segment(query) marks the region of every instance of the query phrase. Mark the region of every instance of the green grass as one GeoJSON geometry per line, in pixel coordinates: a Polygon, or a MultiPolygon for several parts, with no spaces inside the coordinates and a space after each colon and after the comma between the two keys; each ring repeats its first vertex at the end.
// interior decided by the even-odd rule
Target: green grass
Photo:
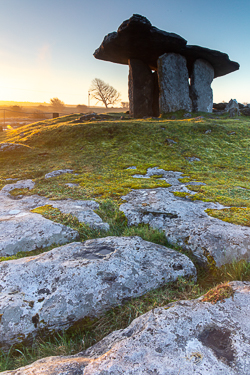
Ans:
{"type": "MultiPolygon", "coordinates": [[[[208,114],[194,114],[195,118],[183,119],[183,113],[176,113],[177,120],[171,120],[172,113],[157,120],[152,119],[142,120],[129,119],[119,120],[121,114],[115,114],[109,121],[94,121],[83,123],[75,121],[80,116],[72,115],[27,125],[16,130],[0,133],[0,142],[12,142],[21,143],[30,147],[26,150],[0,153],[0,189],[6,184],[6,178],[33,179],[36,184],[33,190],[24,189],[12,191],[12,195],[38,194],[55,199],[69,198],[78,199],[96,199],[100,204],[100,209],[96,212],[111,226],[108,232],[93,229],[81,223],[71,215],[64,214],[48,205],[34,210],[50,219],[78,230],[81,241],[110,235],[121,236],[139,235],[146,240],[170,247],[163,232],[155,230],[146,225],[135,227],[127,227],[126,217],[119,211],[120,198],[132,189],[161,187],[169,186],[156,175],[148,179],[134,179],[132,174],[145,174],[148,167],[154,167],[183,172],[183,183],[195,180],[206,183],[206,186],[189,186],[196,194],[188,198],[219,202],[231,208],[223,210],[209,210],[209,214],[223,220],[242,225],[249,225],[250,219],[250,119],[243,116],[236,120],[224,116],[211,118],[208,114]],[[44,178],[45,174],[54,170],[66,168],[73,169],[75,174],[68,174],[49,179],[44,178]],[[185,157],[199,157],[200,162],[189,163],[185,157]],[[65,186],[68,182],[80,184],[72,188],[65,186]],[[167,138],[176,140],[176,145],[165,142],[167,138]],[[136,166],[137,170],[126,170],[130,166],[136,166]],[[201,115],[203,119],[196,119],[201,115]],[[210,133],[204,134],[210,129],[210,133]]],[[[30,347],[12,348],[9,353],[2,353],[0,360],[0,371],[16,368],[30,363],[39,358],[52,355],[65,355],[75,353],[92,345],[114,330],[125,328],[136,317],[158,306],[163,306],[170,302],[182,299],[196,298],[218,284],[233,280],[250,280],[250,266],[248,262],[240,261],[217,269],[212,262],[209,271],[198,268],[198,280],[196,284],[181,279],[110,310],[98,319],[86,319],[65,332],[59,333],[49,338],[40,338],[30,347]]],[[[38,249],[33,252],[19,253],[12,257],[0,259],[1,261],[39,254],[54,247],[38,249]]],[[[176,192],[175,195],[184,197],[187,193],[176,192]]],[[[173,247],[178,251],[182,251],[181,247],[173,247]]]]}

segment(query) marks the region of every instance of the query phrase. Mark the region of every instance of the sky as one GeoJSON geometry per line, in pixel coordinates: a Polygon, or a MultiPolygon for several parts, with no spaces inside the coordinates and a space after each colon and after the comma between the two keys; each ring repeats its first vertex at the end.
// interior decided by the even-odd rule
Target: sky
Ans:
{"type": "MultiPolygon", "coordinates": [[[[250,102],[250,0],[181,0],[77,0],[0,0],[0,100],[43,102],[49,102],[51,98],[57,97],[67,104],[88,104],[88,92],[93,78],[99,78],[110,84],[120,92],[122,101],[128,101],[128,66],[98,60],[93,57],[93,53],[100,45],[105,35],[116,30],[122,22],[137,13],[147,17],[153,25],[163,30],[176,33],[186,39],[189,45],[198,45],[227,53],[230,59],[240,64],[240,70],[215,79],[212,84],[215,102],[228,101],[232,98],[240,102],[250,102]]],[[[96,105],[96,101],[91,98],[90,105],[96,105]]]]}

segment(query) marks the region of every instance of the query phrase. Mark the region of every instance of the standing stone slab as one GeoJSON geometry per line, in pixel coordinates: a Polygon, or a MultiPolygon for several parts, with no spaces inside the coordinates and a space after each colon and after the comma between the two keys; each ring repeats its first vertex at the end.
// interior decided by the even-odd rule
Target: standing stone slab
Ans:
{"type": "Polygon", "coordinates": [[[155,79],[153,74],[151,70],[147,64],[140,60],[136,59],[129,59],[129,99],[130,113],[134,118],[150,117],[158,114],[154,114],[154,105],[155,85],[155,79]]]}
{"type": "Polygon", "coordinates": [[[3,375],[31,375],[35,374],[44,375],[121,375],[245,375],[249,375],[250,361],[250,322],[249,318],[250,310],[250,282],[233,282],[228,285],[234,294],[230,297],[216,303],[204,302],[202,296],[199,300],[180,301],[151,311],[135,319],[127,328],[115,331],[96,344],[85,351],[74,356],[62,357],[51,357],[40,360],[30,365],[17,370],[4,372],[3,375]]]}
{"type": "Polygon", "coordinates": [[[172,53],[166,53],[158,58],[158,70],[159,92],[159,97],[160,113],[174,112],[182,109],[191,112],[192,108],[192,104],[191,100],[189,96],[189,76],[186,63],[186,58],[178,54],[172,53]]]}
{"type": "Polygon", "coordinates": [[[201,59],[195,61],[191,78],[190,97],[191,95],[193,106],[193,111],[198,112],[198,111],[207,112],[212,112],[213,108],[213,92],[211,86],[214,76],[214,70],[212,66],[206,61],[201,59]]]}
{"type": "Polygon", "coordinates": [[[69,328],[76,322],[88,316],[96,316],[113,307],[122,303],[124,299],[139,296],[150,290],[157,288],[180,277],[196,278],[196,270],[191,260],[186,256],[171,249],[145,241],[138,237],[108,237],[87,241],[83,243],[72,243],[36,256],[0,263],[0,315],[1,319],[0,330],[0,348],[7,349],[12,345],[26,340],[30,340],[41,330],[46,329],[46,333],[69,328]]]}

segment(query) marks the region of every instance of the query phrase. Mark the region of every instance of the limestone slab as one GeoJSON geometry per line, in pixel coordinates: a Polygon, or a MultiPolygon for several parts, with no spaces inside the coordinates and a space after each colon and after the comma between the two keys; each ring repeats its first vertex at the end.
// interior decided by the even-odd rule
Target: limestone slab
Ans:
{"type": "Polygon", "coordinates": [[[138,237],[108,237],[87,241],[83,243],[71,243],[36,256],[9,261],[0,262],[0,314],[1,318],[0,331],[0,347],[6,350],[12,345],[20,342],[31,341],[41,330],[46,329],[47,333],[69,328],[76,322],[88,316],[97,316],[107,310],[122,303],[124,299],[139,296],[150,290],[161,286],[180,277],[196,279],[196,270],[191,260],[186,256],[171,249],[145,241],[138,237]]]}
{"type": "Polygon", "coordinates": [[[94,229],[109,230],[109,224],[103,222],[101,218],[93,211],[99,208],[98,202],[88,200],[86,201],[68,199],[64,200],[51,200],[47,198],[35,195],[31,196],[23,196],[20,200],[15,197],[11,196],[10,192],[15,189],[32,189],[35,185],[32,180],[23,180],[11,184],[5,185],[0,192],[0,256],[9,256],[15,254],[20,251],[29,251],[49,246],[53,244],[62,244],[76,240],[78,237],[78,232],[66,226],[44,218],[42,215],[29,211],[41,206],[49,205],[59,209],[62,213],[71,214],[76,217],[79,221],[87,224],[94,229]]]}
{"type": "Polygon", "coordinates": [[[46,375],[94,375],[116,375],[120,374],[127,375],[167,375],[249,375],[250,361],[250,322],[249,318],[250,310],[250,282],[233,282],[229,284],[234,292],[233,296],[214,304],[210,302],[203,302],[202,296],[199,300],[180,301],[151,311],[137,318],[126,328],[112,333],[95,345],[78,355],[65,357],[51,357],[40,360],[30,365],[17,370],[3,372],[3,375],[29,375],[33,374],[46,375]]]}
{"type": "Polygon", "coordinates": [[[137,225],[141,223],[148,224],[152,227],[164,231],[168,241],[172,244],[177,244],[194,254],[198,261],[205,265],[208,261],[207,256],[212,257],[218,266],[237,260],[243,259],[250,260],[250,228],[246,226],[237,225],[226,222],[210,216],[204,211],[207,209],[222,209],[228,208],[217,203],[198,201],[173,195],[173,192],[185,192],[191,194],[195,194],[195,192],[190,191],[186,185],[191,184],[190,182],[182,184],[179,180],[182,174],[178,172],[165,171],[162,169],[150,168],[146,175],[134,175],[135,178],[148,178],[157,173],[164,175],[160,177],[173,186],[166,188],[144,189],[133,190],[122,198],[127,201],[119,207],[123,211],[128,220],[128,225],[137,225]]]}

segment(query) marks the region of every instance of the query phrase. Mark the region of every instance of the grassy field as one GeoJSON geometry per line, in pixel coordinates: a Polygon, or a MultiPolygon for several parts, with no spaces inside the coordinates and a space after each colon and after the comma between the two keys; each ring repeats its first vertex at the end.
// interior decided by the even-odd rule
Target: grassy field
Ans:
{"type": "MultiPolygon", "coordinates": [[[[242,116],[234,119],[208,114],[195,114],[189,119],[184,119],[181,112],[176,114],[177,120],[170,120],[172,114],[165,118],[141,120],[130,119],[125,115],[123,120],[119,119],[123,114],[111,114],[109,121],[93,121],[82,123],[78,121],[79,115],[73,115],[31,124],[13,131],[0,133],[0,142],[11,142],[23,144],[30,147],[22,151],[0,152],[0,188],[13,181],[6,181],[7,178],[20,179],[32,178],[36,184],[32,191],[18,190],[11,192],[15,195],[26,194],[37,194],[56,199],[68,198],[79,199],[96,199],[100,204],[100,209],[96,212],[111,226],[108,233],[91,229],[70,215],[66,215],[48,205],[35,210],[50,219],[71,226],[79,231],[81,240],[112,235],[124,236],[139,235],[144,239],[170,247],[163,233],[144,225],[128,228],[125,217],[119,210],[120,198],[132,189],[170,186],[156,176],[146,179],[136,179],[131,176],[136,173],[144,174],[149,167],[157,167],[183,173],[183,182],[196,180],[203,182],[207,186],[189,186],[190,190],[196,191],[195,198],[224,204],[227,208],[223,210],[209,210],[208,214],[236,224],[250,226],[250,118],[242,116]],[[75,174],[68,174],[45,180],[45,174],[54,170],[72,168],[75,174]],[[187,157],[197,157],[200,161],[188,162],[187,157]],[[80,185],[69,188],[65,183],[76,183],[80,185]],[[138,170],[127,170],[131,166],[136,166],[138,170]],[[170,143],[169,138],[177,143],[170,143]]],[[[76,353],[90,346],[112,331],[126,327],[134,318],[157,306],[162,306],[170,302],[180,299],[196,298],[217,285],[232,280],[250,280],[250,264],[244,261],[219,268],[212,267],[208,272],[199,268],[197,285],[181,279],[176,282],[128,302],[124,305],[113,309],[98,319],[86,319],[68,331],[46,339],[40,338],[30,347],[14,348],[0,356],[0,371],[19,367],[44,356],[76,353]]],[[[5,260],[36,254],[42,251],[36,250],[35,252],[19,253],[13,257],[0,259],[5,260]]],[[[182,252],[181,248],[173,247],[177,250],[182,252]]],[[[218,297],[217,288],[214,293],[218,297]]]]}

